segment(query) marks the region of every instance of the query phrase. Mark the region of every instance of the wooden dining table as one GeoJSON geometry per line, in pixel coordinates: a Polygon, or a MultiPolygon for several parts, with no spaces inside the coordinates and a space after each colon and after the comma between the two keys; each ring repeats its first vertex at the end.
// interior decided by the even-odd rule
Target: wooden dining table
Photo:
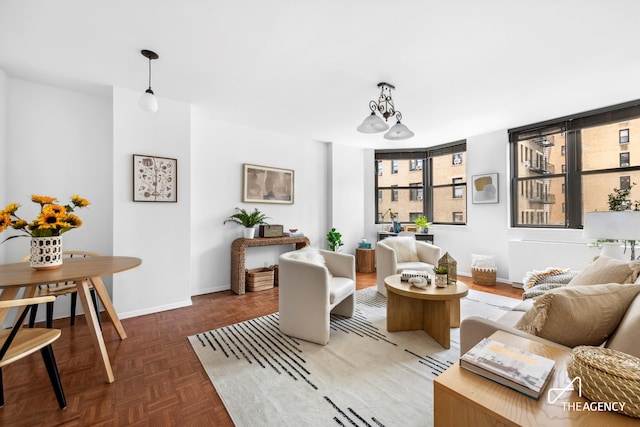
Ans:
{"type": "MultiPolygon", "coordinates": [[[[89,280],[91,282],[108,316],[121,339],[128,338],[105,287],[102,277],[134,268],[140,265],[142,261],[140,258],[120,256],[97,256],[91,257],[65,259],[62,265],[54,269],[42,270],[36,270],[30,266],[30,262],[23,262],[0,265],[0,300],[16,299],[20,289],[24,288],[23,298],[32,297],[35,293],[38,285],[69,282],[75,283],[95,347],[103,367],[106,383],[112,383],[115,379],[98,320],[98,315],[91,300],[89,280]]],[[[2,323],[7,315],[9,309],[0,309],[0,323],[2,323]]]]}

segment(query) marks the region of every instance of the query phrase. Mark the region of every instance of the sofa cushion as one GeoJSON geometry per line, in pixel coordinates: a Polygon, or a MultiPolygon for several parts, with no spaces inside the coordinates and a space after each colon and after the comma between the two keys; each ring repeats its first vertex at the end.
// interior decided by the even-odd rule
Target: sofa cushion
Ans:
{"type": "Polygon", "coordinates": [[[419,262],[403,262],[397,264],[397,274],[401,274],[403,270],[409,270],[428,271],[429,273],[433,273],[433,265],[426,263],[417,261],[419,262]]]}
{"type": "Polygon", "coordinates": [[[534,301],[532,308],[525,313],[516,325],[517,329],[555,342],[570,347],[581,345],[601,345],[616,328],[631,302],[640,291],[640,286],[634,285],[623,285],[612,283],[608,284],[585,286],[577,286],[554,289],[534,301]]]}
{"type": "Polygon", "coordinates": [[[640,357],[640,341],[638,338],[638,329],[640,326],[640,297],[636,297],[631,303],[622,319],[606,344],[606,347],[632,355],[636,357],[640,357]]]}
{"type": "Polygon", "coordinates": [[[332,277],[329,281],[329,303],[332,305],[341,301],[346,297],[355,291],[355,284],[353,280],[348,278],[340,277],[332,277]]]}
{"type": "Polygon", "coordinates": [[[401,237],[392,237],[384,239],[383,243],[394,250],[396,254],[396,259],[398,263],[405,262],[419,262],[420,260],[418,257],[416,248],[415,239],[411,237],[399,236],[401,237]]]}
{"type": "Polygon", "coordinates": [[[627,262],[605,256],[600,256],[590,263],[577,275],[568,283],[568,286],[591,285],[609,283],[634,283],[640,272],[640,261],[627,262]]]}

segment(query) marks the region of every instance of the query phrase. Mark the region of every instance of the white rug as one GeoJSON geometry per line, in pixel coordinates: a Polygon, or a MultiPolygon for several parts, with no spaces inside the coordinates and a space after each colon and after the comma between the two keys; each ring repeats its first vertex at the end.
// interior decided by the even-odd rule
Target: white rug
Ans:
{"type": "MultiPolygon", "coordinates": [[[[451,349],[445,350],[423,331],[386,332],[386,301],[373,287],[357,291],[357,312],[354,318],[332,317],[330,343],[323,346],[287,337],[278,331],[278,313],[192,336],[188,338],[235,424],[240,427],[273,426],[433,426],[433,379],[459,359],[459,329],[451,329],[451,349]]],[[[461,302],[461,318],[475,315],[495,319],[517,304],[518,300],[471,290],[461,302]]]]}

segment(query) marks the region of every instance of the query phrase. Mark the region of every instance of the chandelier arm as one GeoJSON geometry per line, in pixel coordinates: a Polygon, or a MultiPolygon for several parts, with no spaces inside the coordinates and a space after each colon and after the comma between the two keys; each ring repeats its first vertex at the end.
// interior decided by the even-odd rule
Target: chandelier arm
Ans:
{"type": "Polygon", "coordinates": [[[373,114],[374,113],[379,109],[377,108],[379,108],[377,103],[373,100],[371,100],[369,104],[369,107],[373,114]]]}
{"type": "Polygon", "coordinates": [[[398,122],[400,122],[402,118],[402,115],[400,111],[395,111],[395,116],[398,122]]]}

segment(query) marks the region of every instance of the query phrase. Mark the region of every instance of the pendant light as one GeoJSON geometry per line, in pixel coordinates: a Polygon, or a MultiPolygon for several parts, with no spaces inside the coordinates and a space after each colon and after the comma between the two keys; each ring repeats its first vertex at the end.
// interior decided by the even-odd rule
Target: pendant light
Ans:
{"type": "Polygon", "coordinates": [[[148,59],[149,65],[149,84],[148,88],[142,95],[139,100],[139,104],[142,109],[149,112],[156,112],[158,109],[158,103],[153,91],[151,88],[151,61],[159,58],[159,55],[152,51],[148,50],[141,50],[141,54],[148,59]]]}
{"type": "Polygon", "coordinates": [[[401,140],[411,138],[414,134],[407,126],[401,123],[402,115],[399,111],[395,110],[394,103],[391,94],[391,90],[395,90],[395,86],[382,82],[377,85],[380,89],[380,95],[377,102],[372,100],[369,104],[371,114],[357,128],[358,131],[364,133],[376,133],[385,131],[389,129],[389,131],[384,135],[384,139],[395,140],[401,140]],[[397,122],[390,130],[386,122],[389,117],[395,117],[397,122]],[[382,117],[379,116],[375,113],[379,113],[382,117]]]}

